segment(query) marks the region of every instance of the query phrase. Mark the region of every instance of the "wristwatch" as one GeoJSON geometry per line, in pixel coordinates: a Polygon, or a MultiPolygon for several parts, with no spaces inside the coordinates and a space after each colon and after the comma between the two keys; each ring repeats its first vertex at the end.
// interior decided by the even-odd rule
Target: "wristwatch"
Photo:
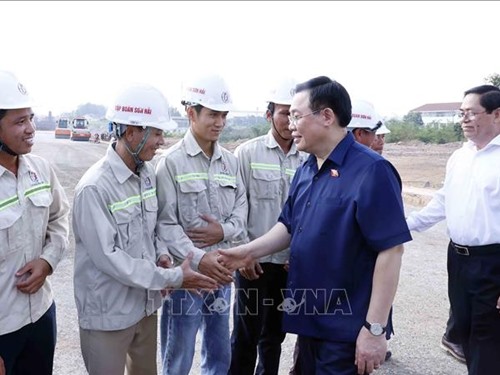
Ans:
{"type": "Polygon", "coordinates": [[[366,321],[365,320],[364,327],[368,329],[371,334],[375,336],[379,336],[383,335],[386,331],[386,327],[379,323],[370,323],[366,321]]]}

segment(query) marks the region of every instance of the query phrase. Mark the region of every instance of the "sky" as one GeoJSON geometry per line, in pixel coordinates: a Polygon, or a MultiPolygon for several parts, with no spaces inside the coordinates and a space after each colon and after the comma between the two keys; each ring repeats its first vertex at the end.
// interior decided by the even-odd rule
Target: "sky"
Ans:
{"type": "Polygon", "coordinates": [[[0,68],[14,72],[39,104],[35,111],[42,116],[50,110],[54,115],[75,110],[80,104],[91,103],[108,106],[117,92],[128,84],[140,82],[154,85],[164,93],[171,106],[181,109],[180,101],[183,82],[201,71],[215,71],[225,78],[238,111],[265,112],[266,96],[277,79],[289,76],[301,81],[321,75],[335,79],[346,88],[352,99],[363,99],[371,102],[383,117],[401,116],[424,104],[442,102],[460,102],[465,90],[484,83],[488,75],[500,72],[500,57],[498,20],[500,2],[492,1],[264,1],[35,1],[0,1],[0,68]]]}

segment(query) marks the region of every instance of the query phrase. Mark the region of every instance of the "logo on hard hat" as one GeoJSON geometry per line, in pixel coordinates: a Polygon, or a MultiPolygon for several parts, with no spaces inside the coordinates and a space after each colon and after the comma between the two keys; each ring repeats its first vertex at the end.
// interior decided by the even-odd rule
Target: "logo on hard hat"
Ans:
{"type": "Polygon", "coordinates": [[[370,120],[373,118],[369,115],[360,114],[352,113],[352,117],[355,118],[365,119],[370,120]]]}
{"type": "Polygon", "coordinates": [[[291,88],[293,89],[290,89],[290,96],[293,97],[294,96],[296,92],[295,88],[291,88]]]}
{"type": "Polygon", "coordinates": [[[225,103],[229,102],[229,96],[227,92],[222,92],[221,96],[221,100],[225,103]]]}
{"type": "Polygon", "coordinates": [[[20,83],[18,83],[18,88],[19,92],[23,95],[27,95],[28,94],[26,88],[20,83]]]}

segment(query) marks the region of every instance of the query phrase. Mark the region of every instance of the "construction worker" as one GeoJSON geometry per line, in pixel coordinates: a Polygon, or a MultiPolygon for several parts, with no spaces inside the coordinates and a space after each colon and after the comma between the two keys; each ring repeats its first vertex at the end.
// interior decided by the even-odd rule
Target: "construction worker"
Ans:
{"type": "Polygon", "coordinates": [[[157,217],[156,180],[153,167],[149,162],[154,156],[157,149],[164,143],[163,131],[170,120],[168,102],[161,92],[149,85],[134,84],[121,91],[107,111],[106,118],[113,123],[117,141],[109,145],[106,155],[86,172],[76,187],[73,211],[73,226],[76,244],[74,274],[74,289],[80,329],[81,350],[86,368],[89,374],[123,375],[125,366],[128,374],[157,374],[157,318],[156,311],[161,305],[164,288],[195,288],[212,289],[218,287],[215,281],[192,270],[189,265],[190,255],[181,267],[170,268],[171,262],[166,246],[156,240],[155,231],[157,217]]]}
{"type": "Polygon", "coordinates": [[[290,266],[284,303],[283,327],[286,332],[298,334],[301,374],[359,374],[370,373],[384,362],[387,345],[386,340],[390,310],[397,287],[404,242],[411,240],[404,216],[400,182],[397,172],[387,160],[356,142],[346,127],[351,120],[351,101],[348,93],[342,85],[323,75],[297,85],[290,109],[290,127],[297,149],[311,154],[295,173],[287,200],[276,225],[261,237],[231,249],[219,249],[219,262],[227,268],[236,269],[251,265],[255,260],[290,246],[290,266]]]}
{"type": "MultiPolygon", "coordinates": [[[[259,259],[251,267],[243,268],[236,272],[235,285],[236,289],[231,343],[232,349],[230,373],[235,375],[278,374],[282,342],[286,336],[281,327],[282,312],[277,308],[283,301],[283,291],[286,287],[287,272],[284,267],[289,255],[289,248],[278,253],[259,259]],[[259,360],[255,369],[258,348],[259,360]]],[[[235,153],[238,159],[248,202],[248,238],[252,240],[262,235],[275,225],[288,195],[289,187],[295,171],[304,159],[304,155],[297,150],[288,127],[289,109],[297,82],[293,79],[287,78],[280,81],[267,100],[266,120],[271,124],[271,128],[267,134],[247,141],[236,148],[235,153]]]]}
{"type": "Polygon", "coordinates": [[[196,334],[200,329],[202,334],[202,374],[227,374],[230,365],[229,312],[232,273],[218,263],[216,248],[230,248],[233,242],[245,237],[247,206],[245,190],[238,172],[238,162],[233,154],[219,145],[218,140],[225,125],[228,113],[232,108],[232,101],[226,82],[219,75],[207,74],[195,78],[192,82],[185,85],[181,102],[185,107],[190,126],[183,139],[170,147],[158,162],[156,169],[158,185],[158,221],[157,232],[160,239],[178,261],[185,259],[189,250],[194,253],[192,264],[194,268],[218,281],[222,288],[210,293],[196,293],[182,290],[174,291],[165,302],[161,319],[161,346],[163,365],[163,374],[186,375],[190,372],[195,351],[196,334]]]}
{"type": "Polygon", "coordinates": [[[376,113],[372,104],[364,100],[352,100],[352,118],[350,123],[348,124],[347,129],[351,131],[356,141],[361,144],[370,147],[376,137],[376,131],[383,125],[376,113]]]}
{"type": "MultiPolygon", "coordinates": [[[[355,140],[359,143],[372,149],[373,149],[373,145],[378,139],[377,133],[383,128],[387,129],[383,124],[380,117],[376,112],[373,105],[369,102],[365,100],[352,100],[352,118],[347,128],[351,130],[355,140]]],[[[390,313],[387,329],[387,338],[388,340],[393,333],[392,322],[392,312],[390,313]]],[[[392,350],[386,350],[385,361],[389,360],[392,356],[392,350]]],[[[397,177],[401,185],[401,181],[399,175],[397,177]]],[[[380,154],[381,154],[381,149],[380,152],[373,150],[380,154]]],[[[383,141],[382,143],[382,150],[383,148],[383,141]]]]}
{"type": "Polygon", "coordinates": [[[390,133],[391,132],[386,126],[384,122],[380,118],[381,124],[380,128],[376,130],[375,135],[376,135],[371,145],[370,146],[373,150],[381,155],[383,152],[384,147],[385,143],[385,135],[390,133]]]}
{"type": "Polygon", "coordinates": [[[69,227],[69,204],[63,188],[49,163],[40,157],[30,154],[34,141],[35,129],[33,108],[34,102],[24,86],[12,72],[0,71],[0,278],[0,356],[3,360],[6,374],[52,374],[54,353],[56,342],[56,309],[48,276],[54,272],[68,245],[69,227]]]}

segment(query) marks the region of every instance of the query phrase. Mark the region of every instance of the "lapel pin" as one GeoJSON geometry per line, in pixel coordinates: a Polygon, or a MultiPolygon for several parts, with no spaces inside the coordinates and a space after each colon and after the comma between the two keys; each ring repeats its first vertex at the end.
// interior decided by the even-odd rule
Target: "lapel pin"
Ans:
{"type": "Polygon", "coordinates": [[[331,169],[330,172],[331,177],[339,177],[339,172],[335,169],[331,169]]]}

